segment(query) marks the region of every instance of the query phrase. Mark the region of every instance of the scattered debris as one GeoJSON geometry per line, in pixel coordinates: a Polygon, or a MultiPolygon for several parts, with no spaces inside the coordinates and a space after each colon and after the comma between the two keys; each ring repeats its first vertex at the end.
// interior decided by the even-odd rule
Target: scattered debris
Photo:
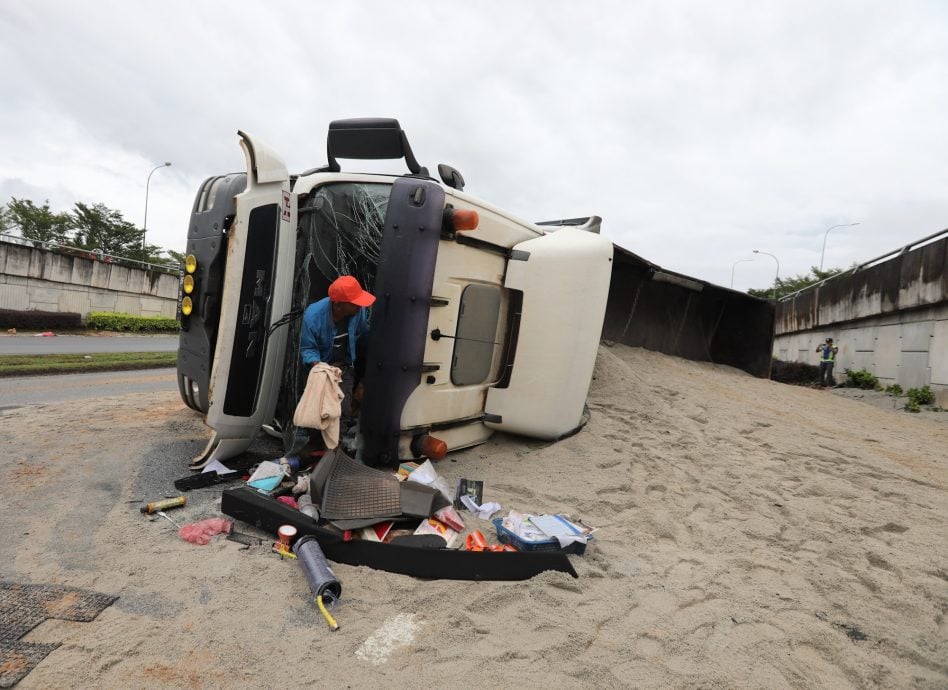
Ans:
{"type": "Polygon", "coordinates": [[[260,538],[241,532],[231,529],[231,531],[227,534],[226,539],[239,543],[247,547],[254,546],[263,546],[264,540],[260,538]]]}
{"type": "Polygon", "coordinates": [[[440,521],[434,518],[430,518],[421,522],[413,534],[418,535],[423,535],[428,534],[440,536],[444,539],[446,548],[452,548],[457,540],[458,533],[440,521]]]}
{"type": "Polygon", "coordinates": [[[300,539],[293,545],[293,551],[296,555],[305,574],[312,593],[316,600],[319,609],[333,632],[340,627],[329,613],[325,605],[327,599],[332,604],[341,597],[341,585],[330,567],[326,558],[320,547],[318,542],[314,537],[308,536],[300,539]]]}
{"type": "Polygon", "coordinates": [[[457,482],[454,500],[454,508],[459,509],[467,507],[468,503],[462,501],[462,497],[468,497],[474,504],[479,505],[483,503],[483,480],[471,480],[464,478],[460,478],[457,482]]]}
{"type": "Polygon", "coordinates": [[[179,525],[163,511],[158,511],[154,514],[168,521],[173,525],[180,530],[181,526],[179,525]]]}
{"type": "Polygon", "coordinates": [[[286,475],[284,471],[279,464],[269,461],[263,461],[251,475],[247,483],[252,487],[267,492],[273,491],[280,483],[286,475]]]}
{"type": "Polygon", "coordinates": [[[489,520],[493,514],[501,510],[502,506],[499,503],[493,502],[486,503],[482,505],[478,505],[470,495],[465,494],[459,497],[461,504],[478,518],[484,520],[489,520]]]}
{"type": "Polygon", "coordinates": [[[275,534],[281,525],[292,524],[301,536],[310,535],[316,537],[327,558],[337,563],[369,567],[416,577],[464,580],[525,580],[547,570],[559,571],[578,577],[566,554],[558,550],[552,551],[522,552],[511,558],[495,554],[440,548],[426,548],[417,541],[435,539],[443,545],[443,537],[430,535],[408,536],[404,531],[393,528],[387,536],[392,541],[384,543],[354,539],[356,533],[348,532],[323,521],[318,524],[310,517],[248,487],[223,490],[221,505],[222,513],[275,534]]]}
{"type": "Polygon", "coordinates": [[[465,545],[466,550],[479,552],[482,551],[492,551],[499,552],[506,551],[517,552],[516,548],[509,544],[495,544],[497,545],[488,544],[486,538],[480,530],[476,530],[466,536],[465,545]]]}
{"type": "Polygon", "coordinates": [[[28,584],[1,582],[0,587],[0,688],[10,688],[29,674],[46,656],[59,647],[60,643],[43,644],[24,642],[20,639],[45,620],[54,619],[83,622],[90,622],[116,600],[116,596],[61,585],[28,584]]]}
{"type": "Polygon", "coordinates": [[[286,495],[277,497],[278,501],[290,507],[295,509],[299,509],[298,507],[297,500],[291,496],[284,496],[286,495]]]}
{"type": "Polygon", "coordinates": [[[174,485],[177,490],[182,491],[188,491],[234,481],[239,478],[239,473],[235,472],[225,475],[221,475],[214,472],[208,472],[191,475],[174,481],[174,485]]]}
{"type": "Polygon", "coordinates": [[[297,529],[291,525],[284,525],[279,528],[277,532],[279,544],[284,547],[290,547],[292,542],[296,537],[298,533],[297,529]]]}
{"type": "Polygon", "coordinates": [[[210,543],[212,537],[222,533],[226,534],[230,532],[233,523],[228,520],[220,518],[210,518],[198,522],[185,525],[179,528],[179,536],[183,539],[193,544],[204,545],[210,543]]]}
{"type": "Polygon", "coordinates": [[[187,496],[179,496],[173,498],[151,502],[140,508],[140,513],[149,515],[159,512],[185,506],[187,502],[187,496]]]}
{"type": "Polygon", "coordinates": [[[568,553],[583,554],[594,530],[570,520],[564,515],[544,515],[536,516],[511,510],[506,518],[498,518],[492,521],[497,531],[498,538],[501,543],[514,545],[518,551],[562,551],[568,553]]]}

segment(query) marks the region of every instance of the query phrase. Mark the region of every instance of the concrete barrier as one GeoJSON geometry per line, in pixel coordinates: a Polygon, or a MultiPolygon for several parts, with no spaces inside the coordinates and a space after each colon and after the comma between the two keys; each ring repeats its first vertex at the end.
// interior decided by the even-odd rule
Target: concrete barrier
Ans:
{"type": "Polygon", "coordinates": [[[939,405],[948,407],[948,257],[948,235],[921,246],[910,245],[879,264],[870,262],[778,302],[774,355],[783,361],[819,362],[815,349],[827,337],[833,337],[839,348],[836,368],[838,380],[846,369],[871,371],[885,386],[896,382],[905,389],[931,385],[939,405]]]}
{"type": "Polygon", "coordinates": [[[140,316],[161,316],[175,318],[179,292],[179,276],[161,271],[125,266],[97,258],[91,258],[0,239],[0,308],[24,311],[32,310],[80,313],[84,321],[91,311],[119,312],[140,316]]]}

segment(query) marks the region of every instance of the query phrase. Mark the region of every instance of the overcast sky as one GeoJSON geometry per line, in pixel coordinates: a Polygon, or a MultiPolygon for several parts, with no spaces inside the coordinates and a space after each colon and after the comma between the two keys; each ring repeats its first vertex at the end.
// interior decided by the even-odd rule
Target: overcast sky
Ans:
{"type": "MultiPolygon", "coordinates": [[[[735,263],[758,249],[779,257],[781,276],[805,272],[819,261],[825,230],[834,224],[861,223],[833,230],[827,241],[825,266],[849,266],[948,227],[948,1],[910,1],[674,2],[406,2],[197,2],[126,3],[2,0],[0,9],[0,201],[26,197],[64,211],[77,201],[105,203],[141,226],[148,172],[166,160],[174,165],[154,172],[149,191],[148,242],[183,250],[191,203],[203,178],[244,168],[235,131],[247,130],[281,154],[293,173],[324,163],[327,124],[335,118],[398,117],[421,164],[451,163],[466,176],[467,191],[530,221],[601,214],[605,233],[618,244],[669,269],[728,286],[735,263]]],[[[777,263],[760,255],[736,266],[735,288],[762,287],[772,283],[777,263]]]]}

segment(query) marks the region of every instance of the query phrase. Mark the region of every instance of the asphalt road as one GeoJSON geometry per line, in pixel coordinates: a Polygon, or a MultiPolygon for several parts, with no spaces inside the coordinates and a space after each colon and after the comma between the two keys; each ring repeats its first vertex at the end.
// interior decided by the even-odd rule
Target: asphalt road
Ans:
{"type": "Polygon", "coordinates": [[[117,371],[20,377],[0,377],[0,411],[31,405],[39,405],[161,390],[176,391],[177,387],[175,367],[127,371],[117,371]]]}
{"type": "Polygon", "coordinates": [[[172,352],[178,349],[179,336],[175,335],[128,336],[100,336],[66,335],[51,337],[28,335],[0,336],[0,355],[97,353],[106,352],[172,352]]]}

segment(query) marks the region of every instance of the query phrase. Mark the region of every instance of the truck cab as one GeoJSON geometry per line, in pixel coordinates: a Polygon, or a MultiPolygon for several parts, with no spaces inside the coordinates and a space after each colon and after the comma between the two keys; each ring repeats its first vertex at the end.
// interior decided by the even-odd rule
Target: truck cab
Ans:
{"type": "Polygon", "coordinates": [[[358,358],[364,387],[357,446],[366,464],[386,466],[483,443],[496,429],[543,439],[557,439],[581,426],[608,296],[613,254],[612,243],[600,235],[597,216],[545,224],[527,222],[464,192],[464,178],[451,166],[439,165],[439,181],[417,162],[399,122],[388,119],[335,120],[329,127],[326,165],[292,176],[279,156],[249,134],[238,132],[247,164],[246,172],[208,178],[197,192],[188,233],[186,271],[182,285],[178,383],[183,401],[203,414],[213,436],[192,467],[242,454],[265,424],[279,430],[288,449],[297,435],[291,419],[308,377],[299,357],[301,315],[306,306],[326,296],[329,284],[340,275],[353,275],[374,296],[368,339],[358,358]],[[402,176],[343,171],[338,160],[404,159],[409,172],[402,176]]]}

